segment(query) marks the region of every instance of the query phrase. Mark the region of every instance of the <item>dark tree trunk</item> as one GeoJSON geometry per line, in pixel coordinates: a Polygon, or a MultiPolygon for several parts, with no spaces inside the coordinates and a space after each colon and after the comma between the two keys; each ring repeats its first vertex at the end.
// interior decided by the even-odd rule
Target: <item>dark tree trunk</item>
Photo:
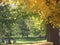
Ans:
{"type": "Polygon", "coordinates": [[[8,40],[9,44],[11,44],[11,40],[10,39],[8,40]]]}
{"type": "Polygon", "coordinates": [[[28,33],[27,35],[27,39],[29,37],[28,33]]]}
{"type": "Polygon", "coordinates": [[[2,1],[3,0],[0,0],[0,4],[2,1]]]}
{"type": "Polygon", "coordinates": [[[22,38],[24,38],[23,34],[22,33],[22,38]]]}
{"type": "Polygon", "coordinates": [[[59,30],[57,28],[53,28],[53,24],[52,26],[50,23],[46,25],[46,30],[47,28],[46,32],[47,36],[47,41],[49,42],[53,42],[54,44],[55,45],[59,45],[59,30]]]}

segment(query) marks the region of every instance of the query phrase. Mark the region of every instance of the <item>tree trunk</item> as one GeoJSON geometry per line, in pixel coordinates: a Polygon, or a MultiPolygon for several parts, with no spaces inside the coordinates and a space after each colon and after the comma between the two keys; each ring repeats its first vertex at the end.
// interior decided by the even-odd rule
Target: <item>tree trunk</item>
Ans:
{"type": "Polygon", "coordinates": [[[46,32],[47,36],[47,41],[49,42],[53,42],[54,44],[55,45],[59,45],[59,30],[57,28],[53,28],[53,24],[52,26],[50,23],[46,25],[46,30],[47,28],[46,32]]]}
{"type": "Polygon", "coordinates": [[[0,4],[2,1],[3,0],[0,0],[0,4]]]}
{"type": "Polygon", "coordinates": [[[9,44],[11,44],[11,40],[10,39],[8,40],[9,44]]]}
{"type": "Polygon", "coordinates": [[[29,38],[29,35],[27,33],[27,38],[29,38]]]}

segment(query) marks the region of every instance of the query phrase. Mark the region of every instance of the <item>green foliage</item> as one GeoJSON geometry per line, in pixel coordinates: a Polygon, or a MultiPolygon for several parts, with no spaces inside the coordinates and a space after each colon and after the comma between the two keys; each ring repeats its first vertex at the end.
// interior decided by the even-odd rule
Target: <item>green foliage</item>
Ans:
{"type": "Polygon", "coordinates": [[[29,11],[25,10],[27,9],[25,4],[18,5],[14,5],[16,6],[12,8],[11,5],[7,5],[9,4],[2,6],[1,4],[0,9],[0,34],[6,36],[6,38],[12,38],[10,37],[15,36],[19,37],[17,36],[21,37],[19,36],[26,37],[39,37],[41,33],[42,35],[45,34],[45,30],[44,32],[45,28],[42,24],[43,24],[43,21],[40,20],[40,15],[37,13],[36,13],[29,11]],[[42,26],[42,30],[41,28],[42,26]],[[43,34],[42,32],[43,30],[43,34]]]}

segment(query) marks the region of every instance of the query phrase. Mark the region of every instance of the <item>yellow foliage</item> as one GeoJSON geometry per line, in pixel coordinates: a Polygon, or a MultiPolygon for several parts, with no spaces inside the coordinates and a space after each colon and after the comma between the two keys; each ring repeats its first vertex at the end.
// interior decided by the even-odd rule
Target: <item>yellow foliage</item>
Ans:
{"type": "Polygon", "coordinates": [[[50,2],[48,6],[46,0],[31,0],[33,1],[30,0],[30,2],[28,6],[29,8],[30,6],[30,10],[34,11],[32,12],[36,11],[35,12],[41,11],[39,13],[43,12],[43,15],[42,13],[40,19],[41,19],[45,20],[46,24],[47,22],[50,23],[51,23],[55,26],[59,27],[60,23],[60,19],[59,21],[60,17],[60,12],[59,14],[60,10],[60,1],[56,2],[56,0],[50,0],[50,2]],[[35,2],[36,2],[36,3],[35,4],[35,2]]]}
{"type": "MultiPolygon", "coordinates": [[[[43,20],[47,23],[51,23],[55,26],[60,27],[60,19],[59,21],[60,17],[60,1],[56,2],[56,0],[48,0],[50,1],[44,0],[9,0],[8,4],[9,2],[9,4],[16,3],[18,5],[20,5],[22,3],[26,3],[28,9],[27,10],[32,12],[37,13],[35,12],[39,13],[40,17],[40,20],[43,20]]],[[[2,0],[2,2],[6,2],[8,0],[2,0]]],[[[37,19],[36,18],[36,20],[37,20],[37,19]]]]}

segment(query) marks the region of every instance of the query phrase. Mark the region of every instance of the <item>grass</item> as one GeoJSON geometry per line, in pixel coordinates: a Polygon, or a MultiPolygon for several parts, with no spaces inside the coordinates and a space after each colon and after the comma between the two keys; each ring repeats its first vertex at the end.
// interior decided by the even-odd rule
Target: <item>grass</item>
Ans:
{"type": "Polygon", "coordinates": [[[29,43],[29,44],[33,43],[42,42],[46,42],[46,40],[41,40],[43,41],[18,41],[15,43],[29,43]]]}
{"type": "Polygon", "coordinates": [[[42,42],[46,42],[46,38],[20,38],[22,39],[17,39],[16,43],[31,43],[42,42]]]}
{"type": "MultiPolygon", "coordinates": [[[[46,42],[46,38],[16,38],[16,43],[14,44],[31,44],[39,42],[46,42]]],[[[13,40],[10,41],[13,43],[13,40]]]]}

